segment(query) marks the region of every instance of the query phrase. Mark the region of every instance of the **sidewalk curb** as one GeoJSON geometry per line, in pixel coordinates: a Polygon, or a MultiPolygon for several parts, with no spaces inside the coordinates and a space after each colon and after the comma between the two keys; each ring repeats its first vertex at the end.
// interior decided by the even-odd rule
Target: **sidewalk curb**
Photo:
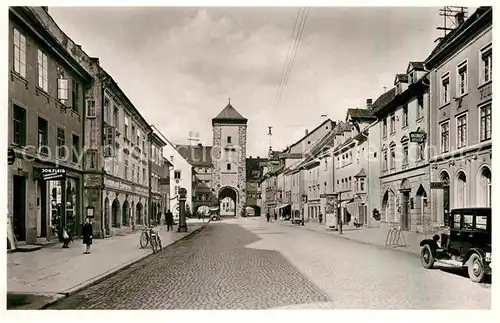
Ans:
{"type": "Polygon", "coordinates": [[[355,242],[362,244],[369,245],[382,248],[385,249],[412,255],[415,256],[420,257],[420,254],[416,252],[409,250],[402,249],[398,249],[394,247],[390,247],[370,242],[368,242],[336,234],[330,234],[330,232],[326,230],[322,231],[311,229],[306,226],[290,225],[285,224],[280,222],[273,222],[275,223],[282,226],[295,228],[307,230],[311,232],[316,232],[326,234],[336,238],[339,238],[355,242]]]}
{"type": "MultiPolygon", "coordinates": [[[[38,308],[41,309],[46,309],[51,306],[62,300],[71,296],[85,289],[97,284],[126,269],[137,263],[154,255],[152,252],[148,254],[139,256],[127,262],[125,265],[116,267],[102,274],[90,279],[87,281],[75,286],[68,291],[57,297],[45,304],[38,308]]],[[[207,227],[209,222],[204,223],[198,228],[190,232],[181,238],[163,247],[164,249],[186,239],[187,238],[196,233],[207,227]]]]}

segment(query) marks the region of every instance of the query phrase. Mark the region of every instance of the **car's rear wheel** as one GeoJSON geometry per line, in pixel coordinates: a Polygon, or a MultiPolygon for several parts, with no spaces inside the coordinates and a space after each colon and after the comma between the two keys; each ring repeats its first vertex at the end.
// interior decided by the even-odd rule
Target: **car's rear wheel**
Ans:
{"type": "Polygon", "coordinates": [[[468,273],[471,280],[472,281],[476,283],[480,283],[484,281],[485,275],[484,266],[480,256],[478,254],[474,253],[475,254],[472,254],[468,262],[469,263],[468,268],[468,273]]]}
{"type": "Polygon", "coordinates": [[[425,245],[421,250],[421,262],[424,268],[428,269],[432,269],[435,261],[431,249],[429,245],[425,245]]]}

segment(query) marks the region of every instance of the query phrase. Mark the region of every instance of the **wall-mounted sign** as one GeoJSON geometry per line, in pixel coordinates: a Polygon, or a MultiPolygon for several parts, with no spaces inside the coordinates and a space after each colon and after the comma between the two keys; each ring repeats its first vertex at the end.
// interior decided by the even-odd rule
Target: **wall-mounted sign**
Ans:
{"type": "Polygon", "coordinates": [[[66,173],[66,169],[62,168],[42,168],[41,171],[42,179],[45,180],[60,180],[64,178],[65,178],[66,173]]]}
{"type": "Polygon", "coordinates": [[[132,191],[132,186],[129,185],[121,182],[114,181],[108,178],[104,180],[104,185],[107,187],[130,192],[132,191]]]}
{"type": "Polygon", "coordinates": [[[410,142],[424,143],[422,142],[424,142],[426,138],[426,134],[423,132],[411,132],[409,133],[410,137],[410,142]]]}

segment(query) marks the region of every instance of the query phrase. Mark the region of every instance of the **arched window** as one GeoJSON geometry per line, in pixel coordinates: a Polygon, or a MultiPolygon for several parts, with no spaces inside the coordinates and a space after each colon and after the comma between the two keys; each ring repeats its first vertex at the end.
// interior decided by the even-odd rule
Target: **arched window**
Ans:
{"type": "Polygon", "coordinates": [[[458,208],[462,208],[467,206],[467,179],[465,174],[462,170],[457,173],[457,180],[455,196],[455,207],[458,208]]]}
{"type": "Polygon", "coordinates": [[[478,206],[491,207],[491,170],[486,166],[481,168],[479,175],[478,187],[477,188],[478,206]]]}

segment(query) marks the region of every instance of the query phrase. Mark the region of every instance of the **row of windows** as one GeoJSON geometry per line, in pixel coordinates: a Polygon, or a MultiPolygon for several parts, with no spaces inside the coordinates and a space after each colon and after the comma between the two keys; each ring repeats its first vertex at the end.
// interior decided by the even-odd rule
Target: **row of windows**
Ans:
{"type": "MultiPolygon", "coordinates": [[[[146,168],[142,168],[141,172],[141,167],[138,165],[136,166],[134,162],[130,167],[128,157],[126,154],[124,157],[124,179],[133,181],[139,183],[141,183],[141,173],[142,173],[142,183],[145,185],[149,184],[147,182],[146,168]],[[129,167],[130,169],[130,178],[129,175],[129,167]]],[[[153,180],[152,178],[152,182],[153,184],[153,180]]]]}
{"type": "MultiPolygon", "coordinates": [[[[492,125],[491,104],[492,103],[479,107],[480,113],[480,123],[479,125],[480,141],[483,141],[491,139],[492,125]]],[[[467,146],[468,142],[467,114],[466,113],[456,117],[456,145],[457,149],[463,148],[467,146]]],[[[442,154],[450,151],[450,120],[440,123],[440,150],[442,154]]]]}
{"type": "Polygon", "coordinates": [[[340,179],[342,180],[337,180],[337,191],[354,190],[362,192],[365,191],[365,178],[363,177],[355,178],[354,183],[354,187],[353,184],[352,177],[350,176],[348,177],[340,179]]]}
{"type": "MultiPolygon", "coordinates": [[[[397,160],[396,151],[396,147],[394,146],[389,148],[390,156],[390,160],[388,157],[388,150],[384,149],[382,152],[383,158],[381,168],[382,166],[382,171],[387,171],[389,165],[391,170],[396,170],[396,158],[397,160]],[[390,165],[387,164],[390,162],[390,165]]],[[[402,166],[406,166],[409,165],[409,145],[407,141],[402,144],[402,166]]],[[[425,141],[421,143],[417,143],[416,148],[416,161],[420,161],[425,159],[425,146],[426,148],[425,141]]]]}
{"type": "MultiPolygon", "coordinates": [[[[27,54],[26,37],[18,29],[14,28],[13,31],[13,55],[14,53],[13,69],[15,73],[25,79],[27,78],[27,54]]],[[[42,49],[38,48],[37,51],[37,66],[36,70],[37,74],[37,87],[47,93],[49,92],[49,84],[48,67],[49,61],[46,53],[42,49]]],[[[69,98],[69,80],[65,75],[64,71],[61,67],[57,67],[57,99],[66,105],[69,98]]],[[[79,113],[80,97],[80,85],[74,78],[72,81],[72,108],[75,112],[79,113]]]]}
{"type": "MultiPolygon", "coordinates": [[[[13,144],[20,146],[26,146],[27,120],[27,113],[25,109],[14,104],[13,109],[13,144]]],[[[47,155],[49,154],[48,146],[49,138],[49,125],[48,120],[38,116],[37,127],[37,151],[42,154],[47,155]]],[[[67,156],[66,135],[65,127],[57,127],[56,136],[57,158],[62,159],[66,159],[70,156],[67,156]]],[[[74,163],[79,163],[80,153],[80,136],[73,134],[71,144],[71,161],[74,163]]]]}
{"type": "MultiPolygon", "coordinates": [[[[396,115],[394,111],[387,119],[386,117],[383,121],[382,134],[383,139],[387,137],[387,133],[388,119],[390,123],[390,134],[395,134],[396,130],[396,115]]],[[[417,109],[416,120],[421,120],[424,116],[424,99],[423,95],[417,96],[417,109]]],[[[406,128],[409,124],[408,109],[408,105],[404,105],[401,110],[402,112],[402,128],[406,128]]]]}
{"type": "MultiPolygon", "coordinates": [[[[490,44],[481,49],[480,54],[479,85],[482,85],[492,80],[492,45],[490,44]]],[[[456,71],[456,92],[459,97],[466,95],[468,92],[468,59],[458,64],[456,71]]],[[[440,102],[441,106],[448,104],[451,98],[450,76],[450,72],[447,72],[441,76],[440,95],[440,102]]]]}

